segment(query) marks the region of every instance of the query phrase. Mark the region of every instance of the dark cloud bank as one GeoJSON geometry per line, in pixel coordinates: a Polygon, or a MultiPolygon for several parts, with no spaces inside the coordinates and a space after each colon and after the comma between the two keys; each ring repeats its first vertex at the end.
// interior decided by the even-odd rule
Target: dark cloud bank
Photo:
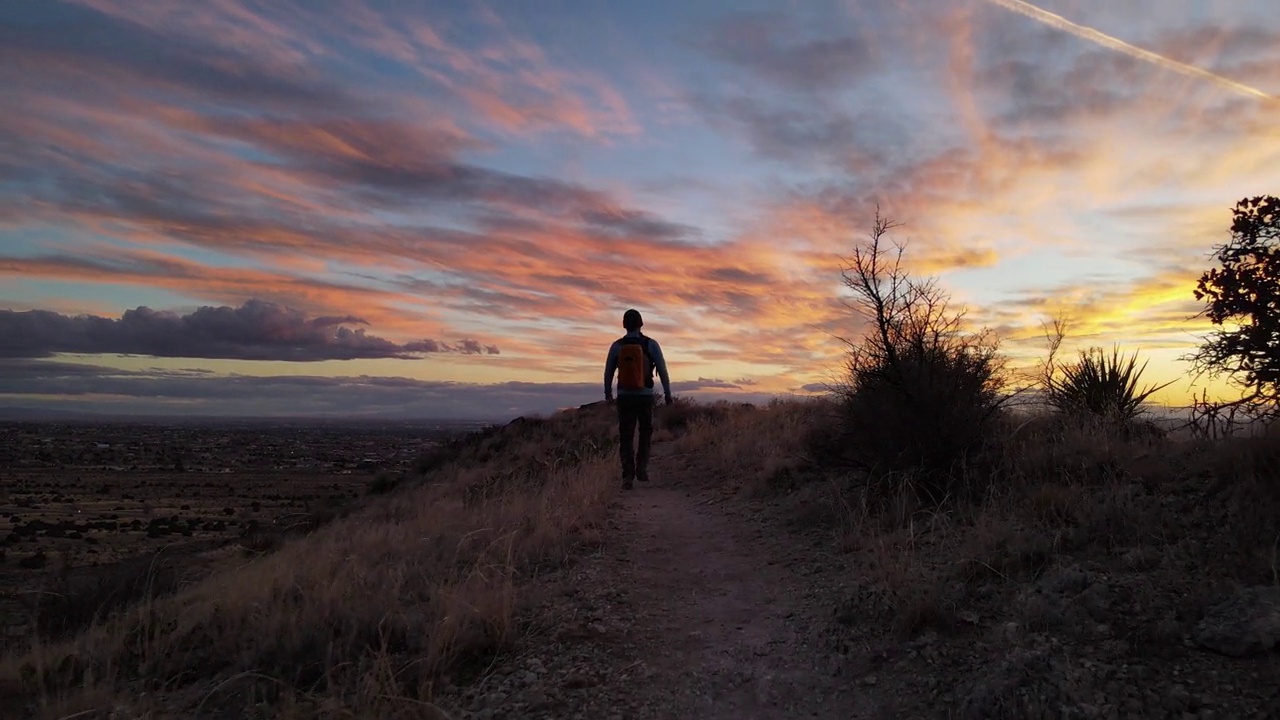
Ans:
{"type": "MultiPolygon", "coordinates": [[[[219,375],[203,369],[170,370],[166,369],[131,370],[39,359],[19,358],[0,360],[0,418],[52,416],[90,418],[144,416],[190,417],[253,417],[351,419],[416,419],[505,421],[520,415],[545,414],[602,399],[602,387],[596,383],[534,383],[514,381],[490,384],[427,381],[401,377],[365,376],[336,377],[219,375]]],[[[739,382],[701,378],[672,384],[675,393],[705,401],[722,399],[756,403],[770,398],[767,394],[738,392],[739,382]]]]}
{"type": "Polygon", "coordinates": [[[385,358],[418,358],[430,353],[499,354],[499,348],[468,338],[452,344],[430,338],[401,344],[347,326],[366,324],[358,316],[333,316],[311,317],[300,311],[265,301],[251,300],[238,308],[203,306],[186,316],[142,307],[126,311],[119,320],[89,315],[69,316],[45,310],[0,311],[0,358],[38,358],[60,353],[95,354],[129,354],[169,357],[248,360],[309,361],[385,358]]]}
{"type": "MultiPolygon", "coordinates": [[[[376,376],[273,376],[227,375],[200,368],[131,370],[47,359],[57,354],[122,354],[200,359],[268,360],[300,362],[364,358],[420,358],[431,353],[498,354],[498,348],[469,338],[451,344],[431,339],[400,344],[347,326],[365,323],[355,315],[311,317],[299,310],[253,299],[240,307],[202,307],[186,315],[138,307],[115,319],[87,315],[69,316],[49,311],[0,311],[0,417],[249,417],[500,420],[533,413],[544,414],[602,399],[602,387],[596,383],[534,383],[515,381],[490,384],[463,383],[376,376]]],[[[764,398],[737,393],[750,382],[702,378],[672,384],[675,392],[709,399],[720,396],[750,401],[764,398]]]]}

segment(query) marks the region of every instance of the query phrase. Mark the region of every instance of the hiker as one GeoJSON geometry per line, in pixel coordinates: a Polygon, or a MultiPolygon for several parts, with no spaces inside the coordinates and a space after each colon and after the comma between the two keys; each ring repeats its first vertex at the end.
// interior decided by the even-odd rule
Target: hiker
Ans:
{"type": "Polygon", "coordinates": [[[659,343],[639,332],[644,323],[640,313],[634,309],[628,309],[623,316],[623,325],[627,332],[625,336],[615,341],[610,347],[605,367],[604,382],[606,402],[614,403],[613,383],[615,370],[618,374],[617,407],[619,423],[623,489],[632,489],[634,478],[644,482],[648,480],[647,468],[650,450],[654,397],[654,380],[653,375],[655,368],[661,380],[666,405],[673,404],[668,372],[659,343]],[[633,449],[633,433],[639,425],[639,441],[637,449],[633,449]]]}

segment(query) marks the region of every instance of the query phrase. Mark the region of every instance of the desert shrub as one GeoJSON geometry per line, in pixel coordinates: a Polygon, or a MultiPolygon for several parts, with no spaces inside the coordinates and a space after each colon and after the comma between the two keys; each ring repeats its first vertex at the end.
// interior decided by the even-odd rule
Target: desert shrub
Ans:
{"type": "Polygon", "coordinates": [[[975,472],[975,464],[989,447],[1001,415],[1006,378],[995,340],[986,332],[967,332],[963,325],[963,312],[950,309],[948,296],[933,280],[913,280],[902,266],[902,246],[892,253],[885,245],[887,234],[895,225],[877,214],[869,242],[857,247],[843,274],[844,284],[853,293],[848,305],[869,328],[860,339],[849,341],[844,381],[837,389],[841,407],[837,445],[843,449],[835,459],[869,472],[871,476],[912,477],[918,496],[926,502],[937,503],[947,497],[981,491],[982,472],[975,472]]]}
{"type": "Polygon", "coordinates": [[[930,347],[906,343],[896,349],[894,360],[856,358],[849,366],[850,383],[843,393],[843,425],[854,459],[871,470],[922,473],[943,482],[942,477],[959,474],[965,461],[984,449],[990,437],[1001,399],[995,390],[999,382],[991,348],[969,347],[959,342],[951,346],[941,345],[930,347]]]}
{"type": "Polygon", "coordinates": [[[1109,354],[1100,347],[1080,351],[1076,361],[1055,367],[1051,362],[1044,378],[1043,386],[1046,402],[1058,412],[1073,420],[1131,427],[1144,411],[1143,404],[1152,394],[1170,384],[1142,386],[1141,379],[1147,363],[1138,364],[1138,354],[1126,355],[1114,346],[1109,354]]]}

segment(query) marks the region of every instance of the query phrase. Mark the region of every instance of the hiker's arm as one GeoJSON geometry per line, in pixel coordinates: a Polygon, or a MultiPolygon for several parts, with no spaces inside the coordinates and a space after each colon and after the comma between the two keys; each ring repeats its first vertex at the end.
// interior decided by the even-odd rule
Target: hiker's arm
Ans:
{"type": "Polygon", "coordinates": [[[613,396],[613,380],[617,368],[618,352],[618,343],[616,342],[611,345],[607,358],[604,373],[604,391],[606,400],[612,400],[613,396]]]}
{"type": "Polygon", "coordinates": [[[668,405],[672,402],[672,397],[669,378],[668,371],[660,345],[655,341],[651,341],[651,349],[652,360],[658,373],[663,388],[665,400],[668,405]]]}

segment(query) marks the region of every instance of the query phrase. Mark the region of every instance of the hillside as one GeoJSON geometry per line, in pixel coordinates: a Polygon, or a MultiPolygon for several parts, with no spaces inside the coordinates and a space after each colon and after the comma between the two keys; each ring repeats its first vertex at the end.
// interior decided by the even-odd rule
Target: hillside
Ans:
{"type": "Polygon", "coordinates": [[[1259,717],[1280,715],[1280,585],[1277,580],[1280,438],[1204,441],[1087,430],[1036,418],[1003,428],[989,490],[981,496],[924,505],[906,475],[888,486],[822,458],[834,408],[817,401],[756,407],[679,405],[663,415],[655,439],[654,481],[625,494],[617,487],[613,418],[608,408],[587,408],[480,432],[424,459],[383,496],[260,557],[234,563],[195,583],[106,617],[76,638],[37,642],[0,660],[0,706],[12,717],[764,718],[785,717],[1259,717]]]}

